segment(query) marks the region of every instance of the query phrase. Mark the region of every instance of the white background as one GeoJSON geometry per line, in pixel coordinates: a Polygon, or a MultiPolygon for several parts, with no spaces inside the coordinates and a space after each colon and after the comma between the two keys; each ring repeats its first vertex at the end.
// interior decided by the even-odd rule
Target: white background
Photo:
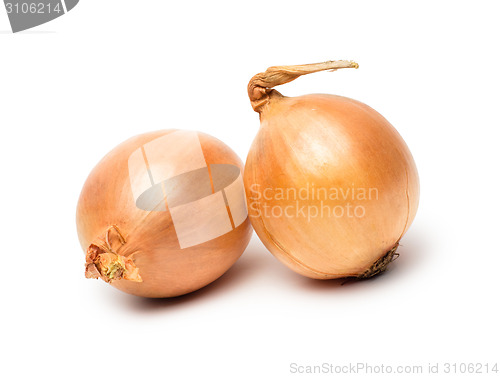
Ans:
{"type": "Polygon", "coordinates": [[[417,2],[385,1],[175,1],[84,0],[66,16],[27,32],[11,35],[6,14],[0,7],[0,80],[1,252],[0,375],[5,376],[291,376],[291,362],[301,365],[363,363],[394,366],[452,362],[496,363],[499,359],[499,280],[500,248],[496,241],[500,226],[499,175],[499,21],[496,1],[421,1],[417,2]],[[400,257],[387,274],[373,280],[341,286],[337,281],[314,281],[295,274],[275,260],[255,236],[243,256],[227,274],[208,287],[185,297],[161,300],[142,299],[124,294],[102,282],[84,280],[84,255],[76,238],[75,210],[79,192],[91,168],[115,145],[136,134],[164,128],[194,129],[214,135],[232,147],[243,160],[259,127],[258,115],[252,111],[245,90],[250,77],[272,65],[310,63],[334,59],[356,60],[361,68],[307,76],[280,88],[281,93],[291,96],[316,92],[338,94],[362,100],[383,114],[402,134],[414,155],[421,178],[421,204],[415,222],[403,240],[400,257]]]}

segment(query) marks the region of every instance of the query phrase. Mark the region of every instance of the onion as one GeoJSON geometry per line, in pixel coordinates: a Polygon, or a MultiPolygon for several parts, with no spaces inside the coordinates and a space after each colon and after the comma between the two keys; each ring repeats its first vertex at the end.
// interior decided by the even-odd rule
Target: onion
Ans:
{"type": "Polygon", "coordinates": [[[246,164],[244,178],[249,214],[254,229],[264,244],[280,261],[293,270],[308,277],[319,279],[350,277],[367,278],[384,271],[397,254],[398,244],[416,215],[419,196],[419,184],[417,170],[410,152],[403,139],[385,118],[368,106],[355,100],[335,95],[317,94],[289,98],[270,88],[289,82],[302,75],[325,70],[336,70],[340,68],[358,68],[357,63],[345,61],[330,61],[325,63],[291,66],[272,67],[252,78],[248,86],[248,92],[253,108],[260,115],[261,127],[251,147],[246,164]]]}
{"type": "Polygon", "coordinates": [[[80,243],[86,254],[86,278],[101,278],[116,288],[131,294],[147,297],[172,297],[192,292],[214,281],[232,266],[247,246],[252,233],[246,207],[242,175],[243,163],[231,149],[219,140],[206,134],[189,131],[169,130],[149,133],[134,137],[121,144],[104,157],[90,174],[82,190],[77,209],[77,226],[80,243]]]}

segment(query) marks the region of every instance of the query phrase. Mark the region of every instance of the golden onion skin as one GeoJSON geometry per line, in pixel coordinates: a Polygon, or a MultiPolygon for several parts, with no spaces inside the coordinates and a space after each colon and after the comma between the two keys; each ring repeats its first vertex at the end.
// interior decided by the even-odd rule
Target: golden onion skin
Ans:
{"type": "MultiPolygon", "coordinates": [[[[109,281],[112,286],[130,294],[146,297],[173,297],[192,292],[205,286],[217,279],[229,269],[243,253],[251,237],[252,229],[248,218],[233,230],[221,236],[195,246],[181,249],[169,211],[158,212],[142,210],[136,206],[131,187],[128,165],[129,156],[136,150],[145,144],[177,130],[166,130],[139,135],[128,140],[118,146],[102,159],[90,174],[82,190],[77,208],[77,229],[82,249],[86,252],[91,244],[104,244],[107,234],[111,245],[120,256],[131,257],[141,276],[143,282],[129,281],[122,279],[109,281]],[[115,229],[109,227],[116,225],[126,242],[122,245],[115,229]]],[[[236,154],[227,146],[216,138],[202,133],[198,133],[199,141],[207,164],[227,164],[237,166],[242,173],[243,164],[236,154]]]]}
{"type": "MultiPolygon", "coordinates": [[[[396,246],[411,224],[416,214],[419,198],[419,181],[416,166],[409,149],[400,135],[386,119],[372,108],[355,100],[335,95],[315,94],[292,98],[284,97],[274,90],[267,89],[264,102],[260,102],[257,110],[260,114],[261,126],[247,157],[244,178],[250,219],[257,235],[274,256],[291,269],[307,277],[318,279],[329,279],[345,277],[360,277],[387,253],[396,246]],[[343,206],[363,206],[365,213],[363,217],[333,216],[322,216],[306,219],[302,216],[263,216],[264,205],[270,208],[282,207],[275,214],[284,213],[287,206],[298,207],[293,195],[275,198],[271,193],[282,187],[297,191],[308,187],[345,189],[354,188],[376,189],[377,196],[373,195],[370,200],[363,198],[339,198],[329,204],[343,206]],[[269,188],[267,196],[262,195],[265,188],[269,188]]],[[[319,202],[310,195],[298,205],[319,206],[319,202]]]]}

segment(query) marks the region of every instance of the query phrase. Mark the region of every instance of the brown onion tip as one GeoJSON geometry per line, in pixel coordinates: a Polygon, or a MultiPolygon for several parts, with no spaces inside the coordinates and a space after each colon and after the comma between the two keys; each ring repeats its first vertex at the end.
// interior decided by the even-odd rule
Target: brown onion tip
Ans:
{"type": "Polygon", "coordinates": [[[86,258],[85,273],[86,278],[91,278],[96,279],[100,278],[104,281],[110,283],[113,281],[123,279],[136,282],[142,282],[142,279],[137,268],[131,258],[122,256],[106,250],[92,243],[87,250],[86,258]]]}
{"type": "Polygon", "coordinates": [[[322,71],[335,71],[344,68],[359,68],[359,66],[355,61],[339,60],[337,61],[328,61],[320,63],[284,66],[277,66],[269,67],[266,71],[253,76],[249,83],[247,88],[249,97],[253,108],[256,112],[261,112],[264,105],[269,101],[270,89],[276,86],[282,85],[292,81],[301,76],[322,71]]]}
{"type": "Polygon", "coordinates": [[[399,240],[393,248],[386,253],[381,257],[368,269],[363,273],[357,276],[358,279],[367,279],[382,273],[386,271],[389,264],[399,257],[399,253],[396,252],[399,246],[399,240]]]}

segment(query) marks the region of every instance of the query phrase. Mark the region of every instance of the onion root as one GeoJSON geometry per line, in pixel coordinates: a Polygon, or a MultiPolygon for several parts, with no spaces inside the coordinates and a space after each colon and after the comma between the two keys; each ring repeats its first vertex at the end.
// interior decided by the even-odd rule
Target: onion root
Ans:
{"type": "Polygon", "coordinates": [[[368,279],[386,271],[389,264],[399,257],[399,253],[396,252],[399,246],[399,240],[393,248],[381,257],[368,269],[363,273],[357,276],[358,279],[368,279]]]}

